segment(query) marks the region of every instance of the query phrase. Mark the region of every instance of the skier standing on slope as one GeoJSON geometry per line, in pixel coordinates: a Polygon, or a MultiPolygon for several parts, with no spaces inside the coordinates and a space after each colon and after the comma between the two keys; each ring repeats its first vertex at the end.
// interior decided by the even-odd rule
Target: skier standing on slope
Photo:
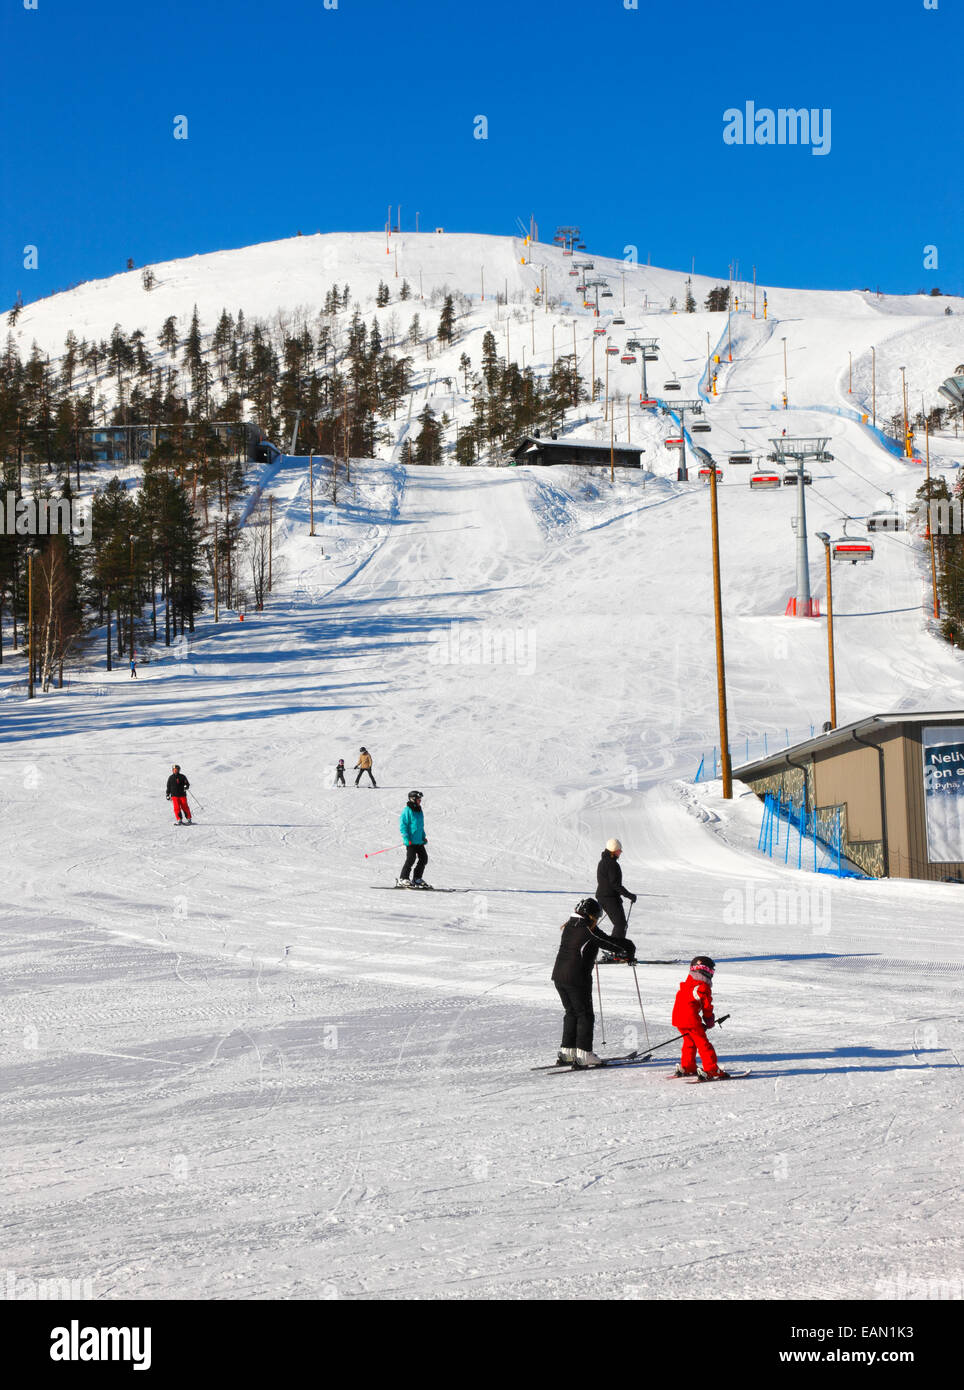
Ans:
{"type": "Polygon", "coordinates": [[[626,898],[632,903],[636,902],[637,896],[622,887],[622,872],[618,861],[622,851],[621,841],[615,838],[608,840],[597,867],[597,900],[612,923],[612,936],[618,941],[625,939],[628,925],[621,899],[626,898]]]}
{"type": "Polygon", "coordinates": [[[193,820],[187,798],[187,794],[190,784],[187,778],[180,770],[180,766],[175,764],[167,782],[167,800],[172,800],[176,823],[182,824],[182,814],[188,824],[193,820]]]}
{"type": "Polygon", "coordinates": [[[345,775],[345,764],[344,759],[339,759],[336,769],[336,785],[346,786],[345,775]]]}
{"type": "Polygon", "coordinates": [[[137,679],[136,664],[134,656],[132,656],[130,660],[130,670],[131,678],[137,679]]]}
{"type": "Polygon", "coordinates": [[[681,982],[677,993],[671,1020],[674,1027],[684,1035],[681,1060],[676,1069],[676,1076],[700,1076],[707,1080],[728,1079],[729,1073],[720,1068],[715,1050],[707,1037],[707,1030],[716,1026],[711,988],[716,965],[709,956],[696,956],[691,962],[687,979],[681,982]],[[697,1050],[702,1066],[696,1063],[697,1050]]]}
{"type": "Polygon", "coordinates": [[[408,801],[401,814],[399,826],[407,851],[401,873],[396,882],[396,887],[423,889],[431,887],[423,881],[422,875],[428,856],[425,846],[427,841],[424,831],[424,819],[421,807],[422,795],[420,791],[414,790],[409,793],[408,801]],[[410,882],[409,875],[414,864],[415,876],[414,882],[410,882]]]}
{"type": "Polygon", "coordinates": [[[372,771],[372,760],[371,756],[363,746],[360,750],[359,759],[355,766],[354,770],[358,770],[358,776],[356,777],[355,786],[358,787],[361,777],[365,771],[368,773],[372,787],[377,787],[372,771]]]}
{"type": "Polygon", "coordinates": [[[592,971],[600,944],[631,961],[636,954],[633,941],[608,936],[597,926],[602,910],[596,899],[586,898],[578,904],[573,915],[561,927],[562,937],[551,977],[561,999],[565,1012],[562,1040],[557,1060],[559,1064],[592,1067],[600,1065],[602,1060],[593,1053],[594,1013],[592,995],[592,971]]]}

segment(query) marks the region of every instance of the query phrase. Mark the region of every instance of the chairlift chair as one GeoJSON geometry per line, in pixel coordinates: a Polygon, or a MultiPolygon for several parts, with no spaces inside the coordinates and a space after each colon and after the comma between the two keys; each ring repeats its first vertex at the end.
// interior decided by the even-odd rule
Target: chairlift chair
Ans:
{"type": "Polygon", "coordinates": [[[570,277],[578,277],[579,272],[574,266],[569,272],[570,277]]]}
{"type": "Polygon", "coordinates": [[[608,344],[606,348],[606,355],[616,355],[620,352],[618,346],[612,344],[608,344]]]}
{"type": "Polygon", "coordinates": [[[692,422],[690,428],[692,433],[706,433],[711,432],[711,426],[709,422],[704,419],[698,418],[692,422]]]}
{"type": "Polygon", "coordinates": [[[752,465],[754,457],[750,454],[741,452],[739,453],[733,453],[729,455],[728,461],[730,465],[752,465]]]}
{"type": "Polygon", "coordinates": [[[659,360],[658,353],[653,352],[649,352],[644,354],[644,360],[650,363],[655,362],[659,360]]]}
{"type": "Polygon", "coordinates": [[[594,327],[593,332],[594,336],[605,336],[607,331],[605,327],[599,326],[598,327],[594,327]]]}
{"type": "Polygon", "coordinates": [[[651,407],[655,407],[658,405],[658,401],[654,398],[644,397],[641,393],[639,399],[640,406],[646,408],[651,407]]]}
{"type": "Polygon", "coordinates": [[[613,318],[613,325],[624,325],[625,321],[624,316],[618,315],[613,318]]]}
{"type": "Polygon", "coordinates": [[[601,298],[613,297],[613,291],[608,288],[601,290],[601,298]]]}
{"type": "Polygon", "coordinates": [[[664,382],[664,390],[669,391],[677,391],[681,390],[681,383],[674,377],[672,380],[664,382]]]}
{"type": "Polygon", "coordinates": [[[832,558],[836,561],[855,563],[872,560],[874,556],[874,547],[871,541],[859,538],[853,538],[845,535],[832,543],[831,548],[832,558]]]}
{"type": "MultiPolygon", "coordinates": [[[[699,473],[699,478],[704,481],[709,482],[713,471],[711,466],[707,465],[700,468],[699,473]]],[[[716,470],[717,481],[721,481],[723,477],[723,472],[717,465],[716,470]]]]}
{"type": "Polygon", "coordinates": [[[683,446],[683,437],[670,437],[663,440],[664,444],[666,448],[678,448],[683,446]]]}
{"type": "Polygon", "coordinates": [[[750,477],[749,484],[751,489],[763,489],[780,488],[782,484],[781,475],[777,472],[765,470],[756,472],[750,477]]]}
{"type": "MultiPolygon", "coordinates": [[[[794,486],[798,485],[800,475],[796,469],[786,471],[783,480],[784,485],[794,486]]],[[[804,469],[803,476],[804,486],[812,485],[812,475],[804,469]]]]}
{"type": "Polygon", "coordinates": [[[636,356],[632,353],[626,353],[621,356],[621,362],[624,364],[632,365],[636,363],[636,356]]]}
{"type": "MultiPolygon", "coordinates": [[[[868,532],[875,532],[882,531],[897,532],[905,529],[905,523],[896,506],[877,508],[869,517],[866,524],[868,532]]],[[[893,494],[888,494],[891,498],[893,504],[893,494]]]]}

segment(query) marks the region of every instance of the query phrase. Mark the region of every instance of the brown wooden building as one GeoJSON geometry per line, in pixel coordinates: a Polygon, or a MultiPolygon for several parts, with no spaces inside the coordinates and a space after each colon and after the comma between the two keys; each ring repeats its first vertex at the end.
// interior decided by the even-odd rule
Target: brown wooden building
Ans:
{"type": "Polygon", "coordinates": [[[802,798],[819,821],[829,821],[839,810],[843,854],[870,876],[964,881],[964,711],[942,711],[918,714],[902,713],[873,715],[733,770],[733,774],[761,796],[770,791],[799,806],[802,798]]]}
{"type": "Polygon", "coordinates": [[[544,437],[537,434],[523,438],[510,452],[517,465],[551,466],[556,465],[610,466],[611,460],[614,467],[640,469],[643,446],[626,443],[615,443],[611,450],[610,444],[564,438],[544,437]]]}

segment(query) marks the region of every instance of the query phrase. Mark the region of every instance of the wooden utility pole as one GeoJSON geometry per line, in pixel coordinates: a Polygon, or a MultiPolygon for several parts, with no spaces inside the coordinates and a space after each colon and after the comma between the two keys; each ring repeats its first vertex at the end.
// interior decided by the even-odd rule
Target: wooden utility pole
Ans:
{"type": "Polygon", "coordinates": [[[716,464],[714,459],[710,462],[710,486],[715,632],[718,693],[719,724],[721,745],[722,793],[724,799],[732,799],[732,781],[728,737],[721,589],[716,464]]]}
{"type": "Polygon", "coordinates": [[[268,592],[270,593],[272,589],[272,572],[273,550],[273,494],[269,494],[269,559],[268,592]]]}
{"type": "Polygon", "coordinates": [[[315,534],[314,523],[313,496],[313,450],[309,457],[310,506],[310,534],[313,538],[315,534]]]}
{"type": "Polygon", "coordinates": [[[592,340],[592,352],[591,375],[591,402],[595,403],[596,397],[595,355],[595,349],[596,337],[593,333],[592,340]]]}
{"type": "MultiPolygon", "coordinates": [[[[33,564],[33,552],[28,550],[28,699],[34,699],[34,632],[33,609],[33,580],[32,576],[33,564]]],[[[109,661],[109,629],[108,631],[108,665],[109,661]]]]}
{"type": "Polygon", "coordinates": [[[927,532],[929,540],[932,580],[933,614],[935,620],[940,618],[940,609],[937,582],[935,544],[930,510],[931,504],[930,488],[929,435],[926,417],[925,418],[926,468],[928,517],[927,532]]]}
{"type": "Polygon", "coordinates": [[[132,660],[135,654],[134,647],[134,610],[135,604],[134,581],[134,536],[130,535],[130,629],[129,656],[132,660]]]}
{"type": "Polygon", "coordinates": [[[828,663],[830,704],[830,722],[832,730],[837,727],[836,695],[835,686],[835,669],[832,594],[832,578],[831,555],[829,537],[820,536],[824,540],[825,552],[827,596],[828,663]]]}
{"type": "Polygon", "coordinates": [[[605,355],[606,359],[605,378],[604,422],[609,419],[609,384],[608,380],[609,374],[609,362],[608,341],[607,343],[607,351],[605,355]]]}

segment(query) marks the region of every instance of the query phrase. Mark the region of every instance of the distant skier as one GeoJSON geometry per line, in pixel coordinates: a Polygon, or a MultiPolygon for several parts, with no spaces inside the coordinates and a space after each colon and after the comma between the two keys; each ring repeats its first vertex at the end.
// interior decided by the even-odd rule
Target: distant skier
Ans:
{"type": "Polygon", "coordinates": [[[368,772],[372,787],[377,787],[372,771],[372,760],[371,756],[363,746],[360,750],[359,759],[355,766],[355,770],[358,770],[358,776],[356,777],[355,786],[358,787],[362,774],[368,772]]]}
{"type": "Polygon", "coordinates": [[[172,800],[176,823],[182,824],[182,815],[186,823],[191,823],[192,819],[191,812],[187,798],[187,794],[190,784],[187,778],[180,770],[180,766],[175,764],[167,782],[167,800],[172,800]]]}
{"type": "Polygon", "coordinates": [[[135,659],[132,655],[130,662],[130,673],[132,679],[137,679],[136,664],[135,659]]]}
{"type": "Polygon", "coordinates": [[[579,901],[574,913],[561,927],[562,937],[552,973],[552,978],[565,1010],[562,1041],[557,1060],[559,1064],[593,1068],[602,1062],[593,1052],[594,1013],[592,995],[592,971],[600,945],[630,960],[636,955],[633,941],[608,936],[597,926],[603,910],[593,897],[579,901]]]}
{"type": "Polygon", "coordinates": [[[420,791],[414,790],[409,793],[408,800],[401,814],[399,826],[407,850],[401,873],[396,882],[396,887],[420,889],[426,889],[432,887],[424,882],[422,876],[428,857],[426,848],[427,840],[424,830],[424,819],[421,804],[423,795],[420,791]],[[414,865],[415,875],[414,881],[410,881],[409,875],[414,865]]]}
{"type": "Polygon", "coordinates": [[[339,759],[336,769],[336,785],[346,786],[345,775],[345,764],[344,759],[339,759]]]}
{"type": "Polygon", "coordinates": [[[715,1026],[712,986],[716,963],[708,956],[697,956],[691,961],[688,978],[679,984],[672,1015],[672,1025],[684,1035],[681,1060],[676,1069],[676,1076],[701,1076],[707,1079],[728,1079],[730,1074],[720,1068],[715,1050],[707,1037],[707,1030],[715,1026]],[[702,1065],[696,1064],[697,1050],[702,1065]]]}
{"type": "Polygon", "coordinates": [[[622,851],[621,841],[614,838],[608,840],[597,867],[597,899],[612,924],[612,936],[618,941],[625,938],[628,925],[621,899],[626,898],[632,903],[636,902],[637,896],[622,887],[622,872],[618,861],[622,851]]]}

